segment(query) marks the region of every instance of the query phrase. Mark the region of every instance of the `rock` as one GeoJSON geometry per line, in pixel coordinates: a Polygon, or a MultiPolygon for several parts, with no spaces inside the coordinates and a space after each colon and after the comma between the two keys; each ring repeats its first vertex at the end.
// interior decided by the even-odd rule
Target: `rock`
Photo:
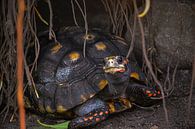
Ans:
{"type": "MultiPolygon", "coordinates": [[[[152,6],[150,12],[144,20],[145,34],[147,49],[152,48],[153,51],[154,49],[154,57],[157,63],[157,66],[161,69],[166,70],[169,63],[171,64],[172,68],[174,67],[177,62],[179,63],[178,68],[181,69],[191,69],[192,63],[192,58],[195,51],[195,13],[192,9],[190,5],[186,3],[180,3],[175,1],[171,1],[160,0],[156,1],[153,1],[152,6]]],[[[140,33],[136,33],[136,38],[135,38],[137,41],[135,45],[135,53],[138,58],[142,58],[141,41],[141,37],[140,33]]],[[[129,38],[127,33],[126,37],[129,38]]],[[[138,26],[137,29],[139,30],[138,26]]]]}

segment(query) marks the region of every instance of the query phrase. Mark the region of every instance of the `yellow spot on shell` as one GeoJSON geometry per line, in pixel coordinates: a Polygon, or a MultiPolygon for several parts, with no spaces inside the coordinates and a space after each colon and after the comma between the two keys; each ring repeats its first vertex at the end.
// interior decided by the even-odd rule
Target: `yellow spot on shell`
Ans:
{"type": "Polygon", "coordinates": [[[59,113],[63,113],[68,109],[63,108],[65,107],[61,105],[58,105],[57,108],[57,112],[59,113]]]}
{"type": "Polygon", "coordinates": [[[45,112],[45,110],[43,106],[44,105],[39,105],[38,107],[40,112],[43,113],[45,112]]]}
{"type": "Polygon", "coordinates": [[[81,95],[81,98],[84,103],[87,99],[84,95],[81,95]]]}
{"type": "Polygon", "coordinates": [[[114,103],[113,102],[109,102],[108,105],[109,105],[109,109],[110,113],[114,113],[116,111],[114,105],[114,103]]]}
{"type": "Polygon", "coordinates": [[[99,81],[98,85],[101,90],[105,88],[104,87],[108,84],[108,81],[106,80],[100,80],[100,83],[99,81]]]}
{"type": "Polygon", "coordinates": [[[79,59],[80,58],[80,54],[77,52],[72,52],[69,54],[69,58],[73,61],[75,61],[79,59]]]}
{"type": "Polygon", "coordinates": [[[88,41],[91,40],[92,40],[96,37],[92,34],[87,34],[86,36],[85,34],[83,38],[88,41]]]}
{"type": "MultiPolygon", "coordinates": [[[[25,108],[32,108],[31,103],[29,99],[30,98],[28,98],[24,96],[24,100],[25,104],[24,102],[25,106],[24,104],[25,108]]],[[[0,88],[1,90],[1,85],[0,88]]]]}
{"type": "Polygon", "coordinates": [[[90,97],[91,98],[95,95],[93,94],[91,94],[90,97]]]}
{"type": "Polygon", "coordinates": [[[59,43],[58,43],[52,48],[51,49],[52,54],[54,54],[58,52],[62,47],[63,46],[59,43]]]}
{"type": "Polygon", "coordinates": [[[49,113],[53,113],[53,112],[50,106],[46,106],[46,111],[49,113]]]}
{"type": "Polygon", "coordinates": [[[134,78],[138,80],[140,80],[139,74],[135,72],[134,72],[130,74],[130,77],[134,78]]]}
{"type": "Polygon", "coordinates": [[[125,106],[127,106],[127,108],[131,108],[132,106],[129,100],[124,98],[119,98],[121,102],[122,101],[125,106]]]}
{"type": "Polygon", "coordinates": [[[100,51],[101,50],[102,51],[106,49],[106,45],[102,42],[99,42],[95,44],[96,49],[100,51]]]}

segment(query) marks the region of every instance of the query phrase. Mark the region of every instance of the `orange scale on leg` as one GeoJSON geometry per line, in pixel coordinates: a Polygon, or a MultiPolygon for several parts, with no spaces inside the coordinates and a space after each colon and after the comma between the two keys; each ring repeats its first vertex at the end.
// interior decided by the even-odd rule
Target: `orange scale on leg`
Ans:
{"type": "Polygon", "coordinates": [[[90,116],[89,119],[92,120],[93,118],[93,116],[90,116]]]}
{"type": "Polygon", "coordinates": [[[88,121],[88,118],[84,118],[84,121],[88,121]]]}
{"type": "Polygon", "coordinates": [[[100,116],[103,115],[103,112],[100,112],[99,114],[100,116]]]}
{"type": "Polygon", "coordinates": [[[107,118],[103,117],[102,116],[102,120],[105,120],[107,118]]]}
{"type": "Polygon", "coordinates": [[[148,94],[149,97],[153,96],[151,95],[153,94],[148,94]]]}
{"type": "Polygon", "coordinates": [[[108,114],[110,112],[106,111],[105,114],[108,114]]]}
{"type": "Polygon", "coordinates": [[[100,121],[100,118],[96,118],[96,120],[95,118],[96,122],[100,121]]]}

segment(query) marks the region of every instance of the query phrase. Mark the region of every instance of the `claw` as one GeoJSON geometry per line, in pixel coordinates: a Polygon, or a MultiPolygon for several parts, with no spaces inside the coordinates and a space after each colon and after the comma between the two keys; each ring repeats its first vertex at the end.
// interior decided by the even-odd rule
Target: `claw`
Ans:
{"type": "Polygon", "coordinates": [[[53,125],[45,124],[41,122],[39,121],[41,120],[37,120],[38,123],[44,127],[46,127],[56,129],[68,129],[68,128],[70,121],[66,121],[63,123],[55,124],[53,125]]]}

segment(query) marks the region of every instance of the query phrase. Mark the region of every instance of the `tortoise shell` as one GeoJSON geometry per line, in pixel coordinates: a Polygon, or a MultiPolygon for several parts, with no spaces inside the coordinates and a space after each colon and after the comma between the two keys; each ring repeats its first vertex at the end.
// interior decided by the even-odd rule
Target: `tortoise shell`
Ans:
{"type": "MultiPolygon", "coordinates": [[[[126,56],[128,50],[128,46],[122,38],[104,33],[97,29],[89,30],[87,36],[85,33],[85,29],[80,27],[69,27],[59,31],[56,35],[57,43],[51,40],[46,47],[41,50],[41,52],[38,63],[38,67],[37,74],[38,78],[37,85],[40,97],[46,103],[43,105],[52,105],[59,113],[64,112],[78,105],[83,103],[94,96],[98,93],[105,88],[108,82],[105,78],[103,68],[102,70],[104,57],[119,55],[126,56]],[[84,43],[86,40],[86,49],[85,51],[86,57],[84,57],[83,50],[84,43]]],[[[50,110],[51,107],[46,107],[45,106],[46,110],[50,110]]]]}

